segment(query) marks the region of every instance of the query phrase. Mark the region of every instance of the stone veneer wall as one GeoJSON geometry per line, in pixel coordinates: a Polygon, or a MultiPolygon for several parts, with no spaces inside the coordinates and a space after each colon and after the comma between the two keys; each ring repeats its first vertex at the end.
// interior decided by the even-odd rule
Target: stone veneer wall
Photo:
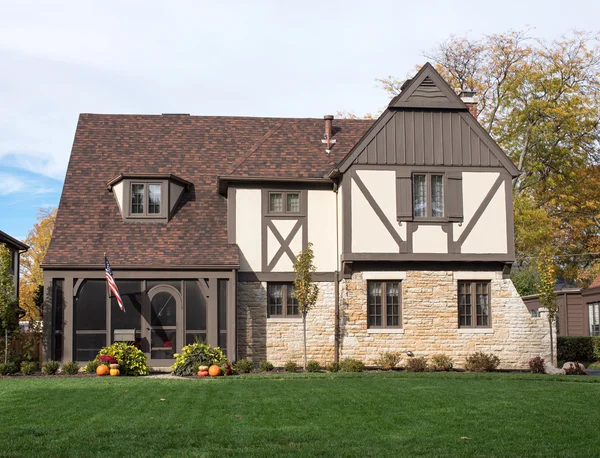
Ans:
{"type": "MultiPolygon", "coordinates": [[[[530,358],[538,355],[550,361],[550,343],[549,328],[546,316],[532,317],[509,278],[504,280],[502,272],[488,272],[491,283],[491,306],[492,328],[488,330],[478,329],[458,329],[457,280],[453,271],[406,271],[406,279],[402,281],[402,313],[403,329],[398,333],[372,333],[367,328],[367,284],[361,272],[354,273],[351,279],[342,282],[341,329],[342,337],[340,358],[350,357],[360,359],[368,365],[374,365],[382,351],[411,351],[417,356],[430,356],[437,353],[445,353],[453,358],[456,367],[462,367],[468,354],[478,351],[495,353],[500,359],[500,368],[513,369],[526,369],[530,358]]],[[[473,272],[473,280],[483,279],[482,272],[473,272]]],[[[462,271],[460,279],[467,279],[462,271]]]]}
{"type": "MultiPolygon", "coordinates": [[[[530,358],[539,355],[550,361],[550,339],[546,315],[536,318],[532,317],[509,279],[504,279],[501,272],[482,273],[491,279],[491,300],[492,330],[458,329],[457,280],[453,271],[407,271],[402,284],[402,313],[403,329],[385,333],[367,329],[367,283],[361,272],[354,273],[351,279],[341,281],[340,325],[341,329],[340,358],[350,357],[359,359],[368,365],[374,365],[383,351],[412,351],[417,356],[430,356],[437,353],[445,353],[454,359],[456,367],[462,367],[466,356],[476,351],[492,352],[500,358],[502,369],[525,369],[530,358]]],[[[254,282],[238,283],[238,356],[251,358],[256,363],[267,360],[280,367],[289,359],[301,364],[303,356],[302,319],[267,319],[266,283],[254,282]]],[[[334,360],[334,317],[335,309],[334,284],[330,282],[319,282],[320,291],[317,305],[307,316],[308,359],[315,359],[323,365],[334,360]]],[[[473,280],[481,279],[482,272],[473,272],[473,280]]]]}
{"type": "MultiPolygon", "coordinates": [[[[277,367],[283,366],[287,361],[292,360],[301,365],[303,361],[303,327],[301,318],[267,318],[267,284],[263,282],[239,282],[238,287],[238,358],[250,358],[257,364],[261,361],[269,361],[277,367]]],[[[334,282],[318,282],[319,292],[317,304],[307,315],[307,353],[308,359],[315,359],[323,365],[333,361],[334,355],[334,321],[335,307],[334,282]]]]}

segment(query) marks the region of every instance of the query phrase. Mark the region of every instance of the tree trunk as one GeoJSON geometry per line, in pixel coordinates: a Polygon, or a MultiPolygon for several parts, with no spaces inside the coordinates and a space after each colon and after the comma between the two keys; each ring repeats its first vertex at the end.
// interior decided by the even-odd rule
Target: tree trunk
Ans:
{"type": "Polygon", "coordinates": [[[303,314],[303,327],[304,347],[304,370],[306,373],[307,369],[307,344],[306,325],[306,314],[303,314]]]}

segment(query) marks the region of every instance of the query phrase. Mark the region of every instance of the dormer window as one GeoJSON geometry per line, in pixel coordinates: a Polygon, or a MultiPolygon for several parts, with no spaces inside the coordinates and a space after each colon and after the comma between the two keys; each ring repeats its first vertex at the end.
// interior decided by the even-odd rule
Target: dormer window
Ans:
{"type": "Polygon", "coordinates": [[[167,174],[122,174],[107,183],[107,189],[113,193],[125,222],[167,222],[175,210],[186,189],[191,188],[191,183],[173,175],[167,174]]]}

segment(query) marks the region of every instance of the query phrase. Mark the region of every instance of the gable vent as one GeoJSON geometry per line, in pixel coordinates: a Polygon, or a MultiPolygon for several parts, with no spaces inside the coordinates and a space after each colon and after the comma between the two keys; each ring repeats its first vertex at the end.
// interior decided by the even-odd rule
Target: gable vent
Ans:
{"type": "Polygon", "coordinates": [[[436,87],[435,83],[428,77],[423,80],[423,82],[419,85],[422,87],[427,87],[431,88],[436,87]]]}

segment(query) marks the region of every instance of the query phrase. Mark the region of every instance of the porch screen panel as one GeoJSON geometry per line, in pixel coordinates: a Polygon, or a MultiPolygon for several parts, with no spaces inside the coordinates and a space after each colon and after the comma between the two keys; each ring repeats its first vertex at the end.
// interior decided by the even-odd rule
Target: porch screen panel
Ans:
{"type": "Polygon", "coordinates": [[[228,280],[222,279],[218,279],[218,296],[217,300],[218,314],[218,325],[219,331],[218,340],[218,344],[225,353],[227,350],[227,292],[228,280]]]}
{"type": "Polygon", "coordinates": [[[55,279],[53,282],[52,298],[53,324],[54,335],[53,336],[54,354],[53,359],[58,361],[62,360],[63,350],[63,332],[64,320],[63,316],[64,306],[64,279],[55,279]]]}
{"type": "Polygon", "coordinates": [[[131,342],[139,348],[141,348],[141,318],[143,286],[141,280],[118,280],[116,281],[125,309],[125,313],[121,311],[115,297],[111,297],[110,313],[111,317],[111,341],[114,342],[115,334],[115,330],[135,330],[135,339],[131,342]]]}
{"type": "Polygon", "coordinates": [[[196,280],[185,280],[185,289],[186,293],[185,298],[186,322],[185,331],[185,345],[194,343],[197,340],[202,341],[206,341],[207,336],[206,315],[206,301],[204,297],[201,293],[200,289],[196,280]]]}
{"type": "Polygon", "coordinates": [[[74,301],[74,333],[73,352],[74,356],[77,361],[88,361],[94,359],[100,349],[106,345],[106,282],[103,278],[102,280],[85,280],[82,285],[74,301]]]}

